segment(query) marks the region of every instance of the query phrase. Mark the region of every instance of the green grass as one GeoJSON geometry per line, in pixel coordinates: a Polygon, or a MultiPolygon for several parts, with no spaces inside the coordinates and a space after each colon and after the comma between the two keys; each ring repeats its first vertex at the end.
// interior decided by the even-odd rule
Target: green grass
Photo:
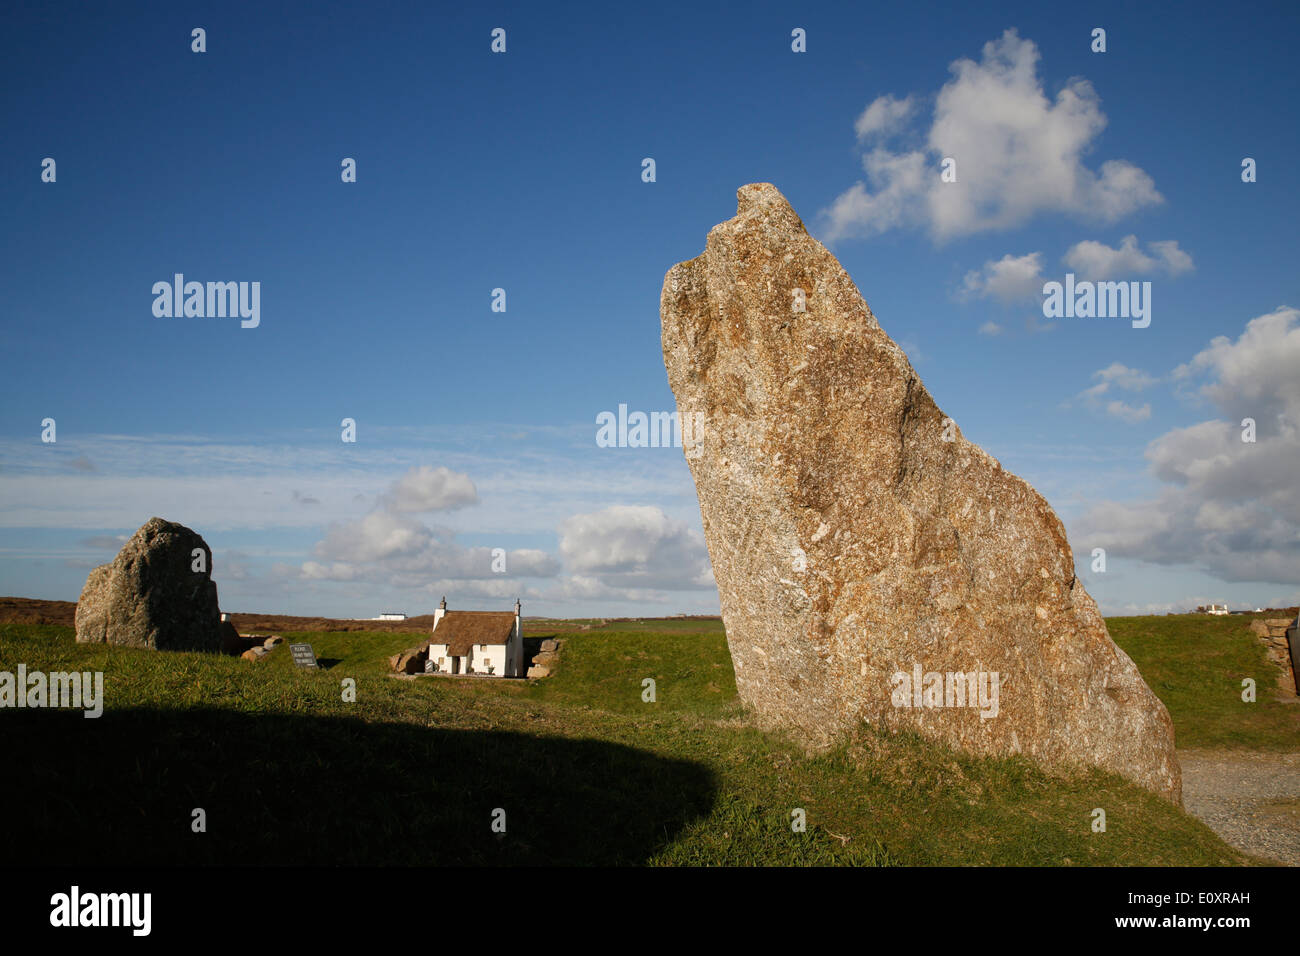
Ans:
{"type": "Polygon", "coordinates": [[[75,643],[70,628],[0,624],[0,670],[104,670],[106,709],[100,720],[49,710],[0,710],[7,762],[21,783],[0,788],[0,812],[11,823],[0,862],[157,863],[374,863],[748,865],[1212,865],[1250,862],[1193,817],[1118,777],[1100,772],[1049,773],[1023,759],[977,759],[905,734],[891,737],[866,728],[831,752],[810,756],[792,739],[755,730],[738,703],[722,630],[709,622],[668,621],[561,632],[566,644],[556,675],[540,682],[385,677],[387,656],[416,642],[413,635],[355,632],[283,636],[309,641],[328,668],[313,673],[292,667],[286,647],[257,663],[210,655],[158,653],[75,643]],[[207,833],[191,833],[191,810],[207,810],[207,833]],[[1091,833],[1092,809],[1106,809],[1107,833],[1091,833]],[[490,832],[495,808],[506,809],[507,834],[490,832]],[[656,679],[657,702],[642,702],[644,677],[656,679]],[[341,681],[356,679],[357,702],[344,702],[341,681]],[[790,826],[796,808],[807,817],[804,833],[790,826]]]}
{"type": "Polygon", "coordinates": [[[311,645],[319,664],[326,669],[338,668],[352,676],[382,676],[389,672],[388,659],[392,655],[421,643],[425,636],[419,634],[396,632],[298,632],[284,631],[278,633],[286,640],[258,664],[286,671],[297,670],[288,648],[288,643],[307,643],[311,645]]]}
{"type": "Polygon", "coordinates": [[[1251,619],[1268,615],[1174,615],[1107,619],[1112,639],[1133,658],[1147,683],[1168,708],[1175,727],[1176,745],[1180,748],[1212,748],[1295,751],[1300,748],[1300,705],[1280,702],[1275,694],[1280,669],[1266,658],[1263,644],[1249,628],[1251,619]],[[1242,679],[1253,678],[1257,686],[1254,703],[1242,701],[1242,679]]]}
{"type": "Polygon", "coordinates": [[[648,705],[643,699],[646,678],[654,681],[655,708],[659,712],[686,712],[703,717],[738,716],[740,709],[726,641],[720,625],[704,633],[683,631],[675,628],[659,634],[646,629],[630,630],[621,623],[600,630],[560,636],[565,641],[561,667],[554,676],[532,684],[527,695],[532,700],[591,707],[615,713],[645,715],[648,705]]]}

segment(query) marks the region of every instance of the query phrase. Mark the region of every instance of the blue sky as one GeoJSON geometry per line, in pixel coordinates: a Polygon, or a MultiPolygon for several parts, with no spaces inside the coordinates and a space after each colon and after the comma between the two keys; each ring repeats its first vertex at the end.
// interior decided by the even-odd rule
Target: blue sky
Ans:
{"type": "Polygon", "coordinates": [[[658,294],[668,267],[701,252],[708,228],[734,214],[737,186],[772,181],[837,257],[962,432],[1042,491],[1066,522],[1083,578],[1105,611],[1176,610],[1214,599],[1239,607],[1300,601],[1300,393],[1300,292],[1295,265],[1298,8],[1193,4],[869,8],[862,5],[582,6],[175,4],[9,6],[0,35],[3,374],[0,378],[0,594],[75,600],[87,574],[153,513],[195,527],[209,541],[224,609],[341,615],[427,612],[444,592],[453,607],[492,607],[522,596],[527,613],[555,615],[716,612],[693,485],[679,449],[597,448],[595,416],[605,409],[673,410],[659,343],[658,294]],[[1153,283],[1150,328],[1115,319],[1043,319],[1041,285],[1070,273],[1153,283]],[[190,280],[261,282],[261,325],[244,330],[234,318],[155,318],[151,286],[180,272],[190,280]],[[954,154],[958,182],[938,187],[940,160],[954,154]],[[1257,419],[1257,442],[1239,441],[1243,416],[1257,419]],[[357,182],[340,181],[342,158],[357,160],[357,182]],[[492,28],[506,29],[506,53],[490,52],[492,28]],[[1257,160],[1257,182],[1242,183],[1242,158],[1257,160]],[[342,443],[340,421],[356,419],[357,442],[342,443]],[[206,29],[206,53],[191,52],[192,28],[206,29]],[[1093,27],[1106,29],[1107,52],[1091,52],[1093,27]],[[1089,567],[1096,546],[1108,550],[1104,575],[1089,567]],[[42,419],[56,419],[57,441],[41,442],[42,419]],[[791,51],[793,28],[806,30],[807,53],[791,51]],[[506,312],[491,311],[492,289],[506,289],[506,312]],[[43,158],[56,160],[56,182],[41,182],[43,158]],[[642,182],[642,158],[655,159],[656,182],[642,182]],[[506,552],[506,572],[491,569],[493,547],[506,552]]]}

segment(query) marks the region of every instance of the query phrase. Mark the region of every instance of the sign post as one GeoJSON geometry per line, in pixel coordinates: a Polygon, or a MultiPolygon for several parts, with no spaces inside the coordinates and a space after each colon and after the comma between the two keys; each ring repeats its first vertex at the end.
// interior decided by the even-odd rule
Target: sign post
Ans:
{"type": "Polygon", "coordinates": [[[297,666],[306,668],[317,669],[318,665],[314,652],[310,644],[302,643],[290,644],[290,650],[293,661],[297,666]]]}

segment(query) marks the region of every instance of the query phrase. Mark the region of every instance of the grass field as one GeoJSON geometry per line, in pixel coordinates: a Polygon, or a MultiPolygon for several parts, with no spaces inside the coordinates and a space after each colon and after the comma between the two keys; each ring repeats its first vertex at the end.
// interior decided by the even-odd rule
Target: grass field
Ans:
{"type": "Polygon", "coordinates": [[[1213,748],[1297,751],[1300,747],[1300,705],[1279,703],[1275,693],[1279,669],[1267,660],[1261,643],[1248,631],[1250,620],[1272,614],[1223,616],[1193,615],[1111,618],[1106,621],[1113,640],[1133,658],[1145,680],[1169,710],[1175,726],[1175,738],[1178,748],[1213,748]],[[1256,701],[1250,704],[1242,700],[1243,678],[1253,678],[1256,683],[1256,701]]]}
{"type": "MultiPolygon", "coordinates": [[[[832,752],[809,757],[796,742],[752,728],[738,701],[721,625],[714,620],[619,622],[583,631],[556,624],[566,643],[557,673],[539,682],[388,678],[385,658],[413,643],[410,633],[285,633],[285,638],[311,642],[324,670],[297,670],[283,646],[259,663],[202,654],[165,654],[75,643],[70,627],[0,623],[0,670],[104,670],[106,713],[96,721],[63,710],[0,710],[11,782],[0,790],[0,808],[12,825],[0,862],[157,863],[618,864],[1099,865],[1234,864],[1252,862],[1183,811],[1115,776],[1099,772],[1049,773],[1022,759],[975,759],[910,736],[887,737],[866,728],[832,752]],[[1107,832],[1090,831],[1095,807],[1107,810],[1107,832]],[[193,809],[206,811],[206,833],[192,832],[193,809]],[[642,701],[642,680],[656,680],[656,702],[642,701]],[[491,832],[492,814],[505,810],[506,834],[491,832]],[[355,679],[357,701],[343,701],[342,680],[355,679]],[[796,808],[806,816],[806,833],[791,828],[796,808]]],[[[1264,699],[1251,710],[1231,705],[1238,669],[1262,675],[1266,665],[1239,617],[1240,636],[1181,617],[1117,619],[1111,629],[1173,711],[1180,744],[1264,746],[1295,723],[1264,699]]]]}

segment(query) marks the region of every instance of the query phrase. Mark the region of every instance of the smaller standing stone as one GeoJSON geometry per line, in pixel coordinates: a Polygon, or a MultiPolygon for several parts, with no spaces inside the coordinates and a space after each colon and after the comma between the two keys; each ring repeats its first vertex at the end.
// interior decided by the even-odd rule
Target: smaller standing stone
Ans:
{"type": "Polygon", "coordinates": [[[92,569],[78,603],[75,618],[77,642],[102,643],[158,650],[221,651],[223,635],[215,583],[211,579],[212,557],[210,549],[199,534],[180,524],[153,517],[134,534],[111,563],[92,569]]]}

